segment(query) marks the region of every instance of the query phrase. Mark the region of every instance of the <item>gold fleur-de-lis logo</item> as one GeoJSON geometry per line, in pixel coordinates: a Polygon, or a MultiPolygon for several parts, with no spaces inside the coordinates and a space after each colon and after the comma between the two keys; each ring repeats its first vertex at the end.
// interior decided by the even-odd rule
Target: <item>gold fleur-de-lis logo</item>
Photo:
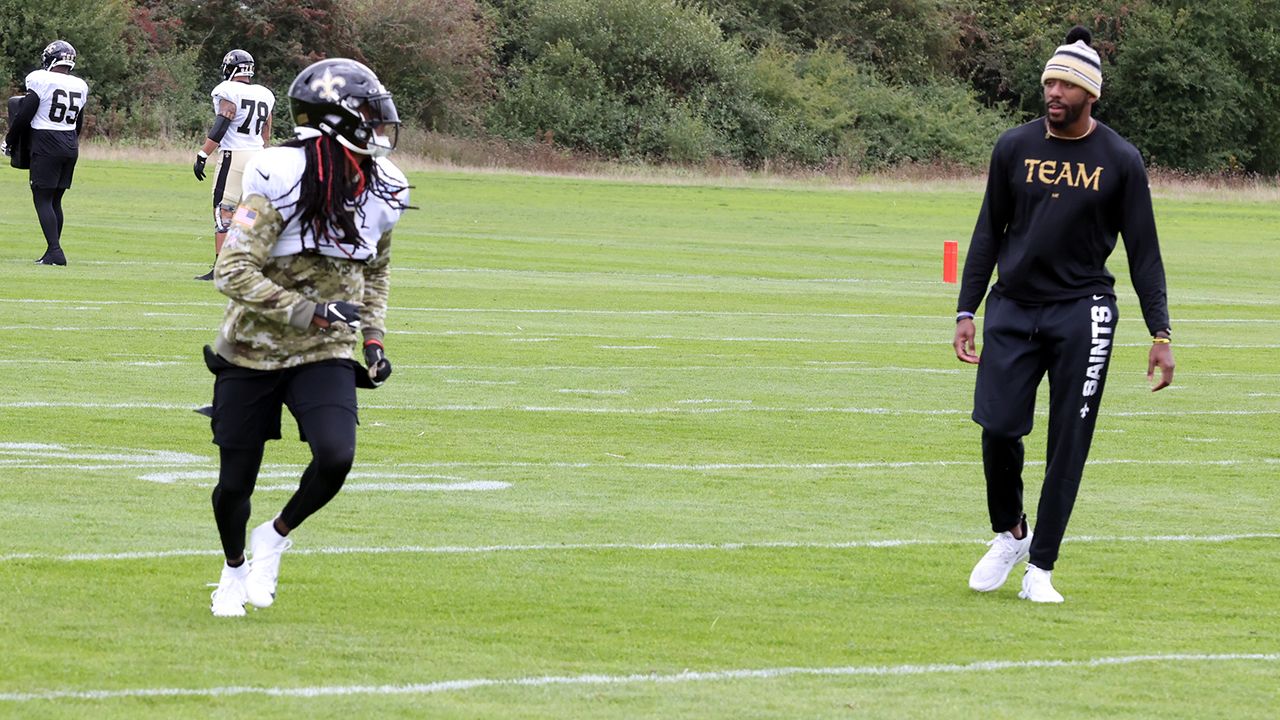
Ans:
{"type": "Polygon", "coordinates": [[[318,93],[322,99],[335,102],[339,100],[340,96],[337,89],[346,85],[346,79],[340,76],[334,76],[329,68],[325,68],[324,75],[310,83],[310,88],[318,93]]]}

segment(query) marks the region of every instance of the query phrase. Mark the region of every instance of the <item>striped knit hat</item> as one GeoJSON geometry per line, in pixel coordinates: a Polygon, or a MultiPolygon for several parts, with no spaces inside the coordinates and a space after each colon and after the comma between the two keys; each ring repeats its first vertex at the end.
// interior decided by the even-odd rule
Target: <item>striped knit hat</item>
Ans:
{"type": "Polygon", "coordinates": [[[1068,33],[1065,44],[1057,48],[1054,54],[1046,63],[1041,79],[1042,84],[1050,79],[1057,79],[1066,81],[1081,87],[1096,98],[1100,97],[1103,82],[1099,55],[1090,45],[1093,36],[1085,27],[1075,26],[1068,33]]]}

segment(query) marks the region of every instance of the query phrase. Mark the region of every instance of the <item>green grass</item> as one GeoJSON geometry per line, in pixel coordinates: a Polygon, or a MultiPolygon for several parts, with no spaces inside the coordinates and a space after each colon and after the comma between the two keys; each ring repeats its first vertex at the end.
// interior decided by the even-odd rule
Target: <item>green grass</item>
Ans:
{"type": "MultiPolygon", "coordinates": [[[[858,717],[1272,717],[1280,699],[1280,600],[1276,600],[1280,385],[1275,251],[1280,210],[1273,202],[1195,198],[1156,200],[1170,289],[1178,367],[1174,388],[1152,395],[1145,380],[1146,333],[1118,251],[1122,329],[1089,467],[1054,580],[1068,603],[1046,608],[1016,600],[1016,583],[979,597],[964,584],[988,534],[975,426],[968,420],[974,374],[949,349],[956,287],[939,282],[942,240],[966,241],[981,197],[957,190],[711,187],[429,172],[412,173],[417,206],[396,231],[388,351],[396,371],[386,388],[363,393],[357,466],[346,490],[295,533],[296,547],[284,559],[278,605],[237,620],[211,618],[207,598],[220,564],[208,496],[218,468],[206,420],[192,412],[212,391],[198,351],[213,338],[225,303],[209,284],[190,281],[210,260],[207,190],[184,167],[84,160],[66,200],[66,269],[32,266],[43,247],[22,172],[0,170],[0,533],[0,717],[858,717]],[[389,490],[361,485],[502,482],[490,491],[389,490]]],[[[252,523],[278,511],[307,456],[286,418],[284,441],[270,444],[252,523]]],[[[1043,414],[1028,441],[1028,507],[1034,507],[1044,451],[1043,414]]]]}

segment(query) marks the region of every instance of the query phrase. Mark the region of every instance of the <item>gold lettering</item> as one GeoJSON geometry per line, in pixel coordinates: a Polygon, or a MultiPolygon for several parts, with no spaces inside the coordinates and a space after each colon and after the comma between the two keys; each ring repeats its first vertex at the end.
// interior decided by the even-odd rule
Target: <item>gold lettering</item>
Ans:
{"type": "Polygon", "coordinates": [[[1034,159],[1026,159],[1024,162],[1028,169],[1026,183],[1031,184],[1036,165],[1040,162],[1034,159]]]}
{"type": "Polygon", "coordinates": [[[1066,184],[1072,187],[1075,187],[1075,182],[1071,172],[1071,164],[1068,162],[1064,162],[1061,171],[1054,181],[1055,186],[1063,183],[1065,178],[1066,184]]]}
{"type": "Polygon", "coordinates": [[[1047,185],[1053,183],[1052,176],[1057,166],[1057,161],[1043,161],[1040,164],[1037,176],[1040,182],[1047,185]]]}
{"type": "Polygon", "coordinates": [[[1077,163],[1077,177],[1082,187],[1096,191],[1099,190],[1100,177],[1104,168],[1099,166],[1090,174],[1086,174],[1086,166],[1082,163],[1077,163]]]}

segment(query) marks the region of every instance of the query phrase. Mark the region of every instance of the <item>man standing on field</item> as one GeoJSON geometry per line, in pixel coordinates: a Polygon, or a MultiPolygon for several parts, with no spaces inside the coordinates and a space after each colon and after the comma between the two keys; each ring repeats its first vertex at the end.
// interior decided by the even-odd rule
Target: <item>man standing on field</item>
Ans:
{"type": "Polygon", "coordinates": [[[1104,265],[1122,234],[1133,282],[1152,341],[1146,374],[1151,381],[1158,366],[1161,376],[1151,389],[1157,391],[1171,384],[1174,370],[1164,276],[1147,176],[1139,152],[1128,142],[1090,115],[1102,89],[1101,65],[1087,29],[1076,26],[1046,64],[1042,76],[1046,116],[1003,133],[993,149],[986,192],[964,267],[953,346],[959,360],[978,365],[973,419],[980,426],[989,515],[996,536],[970,576],[970,588],[985,593],[1000,588],[1016,563],[1029,558],[1019,597],[1036,602],[1063,602],[1050,581],[1078,489],[1094,431],[1118,320],[1113,278],[1104,265]],[[1022,504],[1023,437],[1031,431],[1038,385],[1047,372],[1050,388],[1046,469],[1033,533],[1029,530],[1022,504]],[[1000,276],[986,297],[981,364],[976,351],[974,318],[996,266],[1000,276]]]}
{"type": "Polygon", "coordinates": [[[83,110],[88,99],[88,86],[84,80],[72,74],[78,56],[75,48],[67,41],[55,40],[42,51],[42,68],[27,75],[25,82],[27,91],[20,104],[0,150],[8,156],[22,133],[29,133],[30,161],[29,180],[38,221],[46,242],[46,250],[35,264],[65,267],[67,261],[61,242],[64,220],[62,201],[64,195],[71,186],[78,157],[78,140],[84,126],[83,110]]]}
{"type": "MultiPolygon", "coordinates": [[[[206,162],[211,152],[220,147],[221,152],[214,171],[213,202],[215,238],[215,261],[221,250],[231,223],[232,215],[241,199],[243,171],[250,158],[268,145],[271,132],[271,119],[275,103],[274,94],[264,86],[251,82],[255,72],[255,59],[246,51],[234,48],[223,57],[221,71],[223,80],[211,93],[215,115],[214,122],[194,161],[193,172],[198,181],[204,181],[206,162]]],[[[208,281],[213,280],[213,269],[193,279],[208,281]]]]}

